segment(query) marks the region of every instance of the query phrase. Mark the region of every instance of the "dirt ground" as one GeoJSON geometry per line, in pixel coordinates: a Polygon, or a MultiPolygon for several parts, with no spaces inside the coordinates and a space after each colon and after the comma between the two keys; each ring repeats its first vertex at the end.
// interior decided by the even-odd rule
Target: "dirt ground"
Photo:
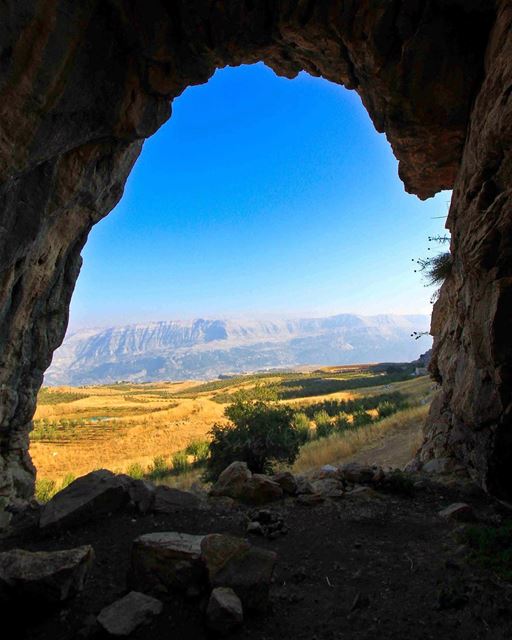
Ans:
{"type": "MultiPolygon", "coordinates": [[[[283,516],[289,532],[275,540],[252,538],[253,543],[277,551],[278,559],[267,613],[248,617],[233,639],[282,640],[287,639],[322,640],[479,639],[498,640],[512,637],[512,590],[478,567],[464,560],[451,532],[457,526],[437,516],[440,509],[461,499],[470,503],[481,513],[490,508],[481,494],[429,484],[410,498],[384,493],[368,501],[344,498],[313,507],[299,505],[292,499],[272,505],[283,516]]],[[[0,541],[0,548],[61,549],[90,543],[96,551],[96,562],[84,591],[63,609],[38,618],[30,611],[16,612],[2,611],[2,640],[73,640],[96,637],[88,624],[101,609],[126,593],[125,581],[133,538],[143,533],[155,531],[177,531],[198,534],[223,532],[245,537],[247,507],[239,507],[226,511],[210,506],[200,509],[180,510],[161,516],[139,516],[126,511],[46,539],[28,531],[22,538],[0,541]],[[17,626],[8,632],[10,621],[17,626]]],[[[203,639],[208,637],[201,612],[205,601],[173,595],[165,599],[164,612],[149,625],[138,629],[131,637],[135,640],[203,639]]]]}

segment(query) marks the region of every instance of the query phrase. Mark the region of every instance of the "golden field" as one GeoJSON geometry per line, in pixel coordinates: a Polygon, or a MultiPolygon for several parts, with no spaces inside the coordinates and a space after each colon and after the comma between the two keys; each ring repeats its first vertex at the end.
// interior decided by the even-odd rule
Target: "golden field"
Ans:
{"type": "Polygon", "coordinates": [[[336,372],[326,369],[311,373],[251,375],[205,383],[201,382],[123,383],[105,386],[44,388],[40,393],[30,451],[40,479],[49,479],[59,483],[68,475],[78,476],[99,468],[107,468],[123,473],[136,463],[147,469],[158,455],[169,459],[176,453],[184,450],[190,442],[207,440],[211,425],[224,419],[224,410],[232,394],[241,390],[250,391],[256,388],[278,388],[281,402],[289,404],[299,411],[305,407],[326,400],[346,400],[393,391],[397,391],[423,405],[417,409],[411,409],[401,421],[398,414],[369,427],[363,433],[355,432],[341,443],[330,438],[310,443],[304,447],[296,463],[297,471],[348,455],[358,448],[411,420],[418,428],[425,415],[432,384],[427,378],[409,379],[387,382],[381,375],[369,375],[365,370],[336,372]],[[343,390],[346,386],[355,388],[343,390]]]}

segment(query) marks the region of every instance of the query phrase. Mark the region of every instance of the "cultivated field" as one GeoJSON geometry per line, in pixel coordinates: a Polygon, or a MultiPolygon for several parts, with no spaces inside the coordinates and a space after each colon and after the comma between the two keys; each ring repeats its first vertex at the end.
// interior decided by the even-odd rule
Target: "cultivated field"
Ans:
{"type": "Polygon", "coordinates": [[[274,373],[241,376],[209,382],[152,383],[142,384],[123,383],[107,386],[43,388],[40,393],[31,440],[31,454],[41,479],[54,481],[56,485],[100,467],[125,472],[135,467],[144,470],[150,469],[156,458],[165,459],[172,468],[172,455],[183,452],[191,442],[206,441],[212,424],[223,420],[224,408],[238,394],[243,393],[247,397],[273,399],[291,405],[296,411],[309,416],[314,431],[317,412],[327,409],[332,417],[341,405],[349,421],[353,420],[350,413],[362,401],[369,415],[377,418],[383,404],[399,401],[400,411],[358,430],[347,432],[343,439],[330,437],[307,443],[295,465],[298,470],[344,457],[384,436],[387,432],[407,428],[410,436],[412,451],[418,442],[418,432],[427,410],[433,387],[428,377],[411,378],[411,368],[354,367],[323,368],[312,372],[274,373]]]}

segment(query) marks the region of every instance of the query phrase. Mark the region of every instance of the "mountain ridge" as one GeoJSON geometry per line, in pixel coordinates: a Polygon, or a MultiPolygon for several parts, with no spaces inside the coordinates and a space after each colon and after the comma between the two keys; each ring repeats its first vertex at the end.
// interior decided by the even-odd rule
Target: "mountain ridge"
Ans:
{"type": "Polygon", "coordinates": [[[222,374],[249,371],[265,368],[290,367],[311,364],[346,364],[385,361],[407,361],[415,359],[425,347],[423,343],[420,347],[410,336],[413,331],[428,330],[429,316],[420,314],[399,315],[383,314],[368,316],[353,314],[339,314],[330,316],[307,318],[235,319],[219,319],[167,320],[111,326],[102,328],[77,330],[69,334],[56,352],[51,366],[45,376],[45,385],[76,385],[109,383],[121,380],[152,381],[167,379],[212,378],[222,374]]]}

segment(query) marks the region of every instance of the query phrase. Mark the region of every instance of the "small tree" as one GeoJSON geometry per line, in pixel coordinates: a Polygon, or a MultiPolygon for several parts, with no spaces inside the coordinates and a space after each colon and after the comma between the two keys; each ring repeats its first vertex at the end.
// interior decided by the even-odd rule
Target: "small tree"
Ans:
{"type": "Polygon", "coordinates": [[[297,431],[299,437],[300,445],[302,446],[311,439],[311,430],[310,421],[308,417],[305,413],[301,412],[294,413],[293,421],[293,425],[297,431]]]}
{"type": "Polygon", "coordinates": [[[334,429],[334,425],[331,421],[329,414],[325,410],[321,410],[314,414],[314,419],[316,426],[316,433],[318,438],[322,438],[327,437],[333,433],[334,429]]]}
{"type": "Polygon", "coordinates": [[[210,454],[206,462],[205,480],[215,481],[222,471],[234,461],[245,461],[253,473],[271,473],[276,462],[293,463],[298,455],[300,443],[300,436],[293,424],[293,412],[291,408],[261,401],[252,402],[248,400],[239,399],[225,409],[225,414],[231,424],[214,424],[211,431],[210,454]]]}

